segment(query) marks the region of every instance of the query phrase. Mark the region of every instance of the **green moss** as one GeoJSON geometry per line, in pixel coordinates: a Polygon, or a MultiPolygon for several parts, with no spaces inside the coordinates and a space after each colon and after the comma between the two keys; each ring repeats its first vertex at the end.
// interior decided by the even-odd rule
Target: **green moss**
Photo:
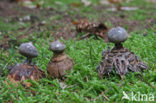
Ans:
{"type": "MultiPolygon", "coordinates": [[[[125,47],[129,49],[133,52],[150,67],[150,70],[144,72],[140,74],[136,73],[130,73],[126,75],[124,80],[122,82],[119,76],[114,74],[109,77],[105,77],[102,79],[99,78],[96,68],[99,64],[101,60],[102,56],[102,51],[107,48],[107,44],[102,41],[104,40],[94,40],[93,37],[79,41],[78,39],[74,40],[67,40],[69,41],[62,40],[66,45],[67,47],[65,51],[67,55],[73,59],[75,63],[73,71],[67,73],[67,78],[64,83],[68,86],[64,89],[61,88],[58,79],[53,80],[50,78],[44,78],[38,81],[39,82],[29,81],[34,85],[28,89],[23,88],[23,86],[15,87],[12,84],[6,85],[5,82],[8,72],[7,68],[10,65],[23,62],[26,59],[18,53],[18,45],[13,44],[9,50],[0,50],[0,76],[2,72],[4,77],[0,77],[0,103],[8,102],[9,101],[13,101],[16,103],[39,103],[37,102],[46,103],[44,102],[53,103],[85,103],[83,102],[92,103],[101,103],[106,102],[113,103],[111,102],[122,103],[130,103],[133,101],[123,100],[122,101],[123,91],[129,94],[133,91],[133,92],[137,93],[138,92],[142,93],[147,94],[153,93],[156,98],[156,82],[155,84],[156,76],[155,70],[156,66],[156,38],[155,31],[156,23],[154,26],[148,29],[144,30],[140,30],[140,32],[134,31],[130,32],[130,36],[124,44],[125,47]],[[149,35],[143,36],[144,31],[149,35]],[[106,97],[110,100],[105,99],[106,97]],[[32,93],[35,92],[35,95],[32,93]]],[[[51,35],[51,31],[46,31],[47,29],[40,32],[32,32],[30,38],[26,38],[22,40],[17,40],[21,42],[32,41],[38,50],[39,56],[34,59],[34,63],[40,68],[46,72],[47,65],[53,54],[49,49],[49,45],[53,38],[51,35]]],[[[0,31],[5,35],[9,35],[10,39],[16,40],[18,35],[22,35],[26,32],[17,32],[18,28],[23,27],[29,27],[32,25],[28,23],[29,24],[22,25],[17,22],[13,23],[5,23],[3,18],[0,19],[0,31]],[[10,33],[6,33],[9,29],[10,33]]],[[[139,10],[135,11],[126,12],[124,13],[129,14],[127,18],[129,20],[138,20],[145,24],[145,18],[151,18],[150,15],[145,15],[149,12],[154,14],[154,10],[149,11],[146,9],[139,10]]],[[[76,9],[79,9],[79,14],[88,18],[91,20],[94,18],[100,18],[95,15],[96,11],[91,7],[85,7],[82,5],[76,9]]],[[[56,20],[60,20],[63,18],[59,15],[55,15],[45,20],[49,22],[44,26],[44,28],[49,28],[51,30],[56,30],[63,24],[57,24],[53,27],[49,26],[51,22],[56,20]]],[[[67,8],[73,1],[71,0],[61,0],[61,6],[59,6],[61,11],[66,11],[70,15],[77,14],[71,12],[71,7],[67,8]],[[66,10],[63,9],[66,8],[66,10]]],[[[56,1],[52,0],[47,0],[43,3],[45,7],[52,6],[58,8],[55,4],[56,1]]],[[[139,0],[132,0],[134,1],[123,5],[142,6],[139,4],[139,0]]],[[[110,21],[106,21],[106,25],[109,27],[113,26],[110,21]]],[[[99,14],[108,12],[103,10],[99,14]]],[[[147,2],[147,7],[151,6],[147,2]]],[[[80,1],[74,1],[76,2],[80,3],[80,1]]],[[[111,48],[114,46],[111,44],[111,48]]],[[[0,38],[2,39],[3,34],[0,38]]],[[[153,16],[154,19],[156,16],[153,16]]],[[[72,18],[74,19],[74,15],[72,18]]]]}

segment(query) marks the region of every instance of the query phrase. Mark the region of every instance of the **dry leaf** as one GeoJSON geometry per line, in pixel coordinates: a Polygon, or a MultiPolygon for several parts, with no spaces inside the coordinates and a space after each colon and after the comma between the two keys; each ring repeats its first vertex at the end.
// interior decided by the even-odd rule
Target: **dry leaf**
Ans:
{"type": "Polygon", "coordinates": [[[68,86],[63,82],[61,82],[59,83],[61,88],[64,89],[68,86]]]}
{"type": "Polygon", "coordinates": [[[82,4],[83,2],[85,6],[87,6],[91,5],[91,1],[87,0],[81,0],[82,4]]]}
{"type": "Polygon", "coordinates": [[[83,32],[87,33],[87,34],[79,38],[82,39],[83,39],[92,35],[93,33],[97,38],[97,36],[103,38],[106,42],[107,40],[107,35],[106,35],[108,31],[108,28],[105,24],[101,23],[96,23],[90,22],[86,19],[83,19],[79,21],[74,21],[73,23],[76,27],[77,32],[83,32]]]}

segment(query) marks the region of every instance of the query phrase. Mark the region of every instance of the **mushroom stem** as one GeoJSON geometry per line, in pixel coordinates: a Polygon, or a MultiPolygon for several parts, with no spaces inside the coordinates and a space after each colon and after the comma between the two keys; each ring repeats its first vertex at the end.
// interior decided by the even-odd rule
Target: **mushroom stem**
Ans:
{"type": "Polygon", "coordinates": [[[31,64],[32,64],[32,58],[27,57],[26,63],[31,64]]]}
{"type": "Polygon", "coordinates": [[[57,56],[63,54],[65,52],[54,52],[54,56],[57,56]]]}
{"type": "Polygon", "coordinates": [[[115,43],[115,47],[116,49],[120,49],[124,47],[123,46],[122,43],[115,43]]]}
{"type": "Polygon", "coordinates": [[[110,47],[110,43],[107,43],[107,51],[110,52],[111,51],[110,47]]]}

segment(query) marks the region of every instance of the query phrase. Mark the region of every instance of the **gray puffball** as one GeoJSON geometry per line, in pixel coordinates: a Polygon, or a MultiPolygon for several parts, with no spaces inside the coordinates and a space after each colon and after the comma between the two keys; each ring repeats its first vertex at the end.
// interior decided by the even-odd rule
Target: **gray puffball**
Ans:
{"type": "Polygon", "coordinates": [[[28,57],[29,58],[33,58],[38,56],[38,52],[36,48],[32,43],[33,42],[30,42],[26,43],[22,43],[19,47],[19,53],[23,55],[24,56],[28,57]]]}
{"type": "Polygon", "coordinates": [[[56,41],[55,41],[50,44],[50,50],[57,53],[60,53],[64,51],[66,47],[66,45],[62,43],[58,40],[56,41]]]}
{"type": "Polygon", "coordinates": [[[114,27],[116,28],[112,28],[108,33],[108,40],[113,43],[119,43],[123,42],[127,39],[128,35],[127,31],[123,28],[121,27],[114,27]]]}

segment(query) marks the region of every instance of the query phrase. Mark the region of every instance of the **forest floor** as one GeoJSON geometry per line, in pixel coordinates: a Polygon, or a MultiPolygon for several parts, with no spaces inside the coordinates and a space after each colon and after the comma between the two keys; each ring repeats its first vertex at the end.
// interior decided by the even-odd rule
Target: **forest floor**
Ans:
{"type": "MultiPolygon", "coordinates": [[[[128,3],[122,2],[122,7],[129,7],[138,8],[135,10],[120,10],[112,11],[112,4],[103,4],[93,0],[89,6],[85,5],[79,0],[75,1],[71,0],[45,0],[42,4],[38,5],[38,3],[42,0],[37,0],[37,2],[33,2],[33,4],[38,6],[38,8],[30,8],[22,6],[19,4],[14,2],[0,1],[0,72],[0,102],[9,103],[19,103],[54,102],[68,103],[69,102],[80,103],[93,102],[97,103],[106,102],[134,102],[127,100],[122,100],[123,92],[124,90],[130,97],[131,92],[145,94],[149,97],[152,93],[156,97],[156,74],[156,7],[156,3],[144,1],[145,0],[132,0],[128,3]],[[99,78],[96,68],[100,63],[102,56],[102,51],[107,49],[107,32],[104,37],[104,40],[100,38],[96,39],[94,35],[88,38],[81,40],[78,39],[86,33],[77,33],[75,23],[79,23],[79,20],[88,20],[89,22],[100,23],[104,23],[108,30],[113,27],[120,26],[126,29],[129,35],[127,41],[123,43],[124,47],[135,53],[138,57],[148,65],[150,69],[141,73],[141,74],[132,72],[126,75],[124,80],[121,80],[119,76],[113,73],[110,77],[105,77],[102,79],[99,78]],[[62,85],[58,79],[44,78],[36,82],[31,81],[33,86],[28,89],[21,86],[17,87],[11,85],[7,85],[4,83],[9,72],[8,67],[16,63],[22,63],[25,58],[18,53],[18,46],[22,43],[31,41],[38,50],[39,56],[33,60],[34,64],[46,72],[47,65],[53,55],[49,48],[50,42],[56,39],[59,39],[66,44],[66,48],[65,53],[74,60],[74,70],[66,75],[66,79],[62,85]]],[[[114,46],[111,43],[111,48],[114,46]]]]}

